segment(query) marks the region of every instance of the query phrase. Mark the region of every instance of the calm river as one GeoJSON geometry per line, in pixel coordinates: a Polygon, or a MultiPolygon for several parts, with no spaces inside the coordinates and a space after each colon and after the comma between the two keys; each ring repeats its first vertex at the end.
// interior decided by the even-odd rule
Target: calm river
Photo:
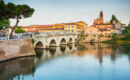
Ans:
{"type": "Polygon", "coordinates": [[[0,64],[0,80],[130,80],[130,44],[109,44],[97,43],[93,44],[85,43],[87,44],[75,45],[63,46],[55,48],[51,48],[50,50],[41,50],[37,49],[36,51],[37,55],[36,57],[26,57],[13,60],[1,63],[0,64]]]}

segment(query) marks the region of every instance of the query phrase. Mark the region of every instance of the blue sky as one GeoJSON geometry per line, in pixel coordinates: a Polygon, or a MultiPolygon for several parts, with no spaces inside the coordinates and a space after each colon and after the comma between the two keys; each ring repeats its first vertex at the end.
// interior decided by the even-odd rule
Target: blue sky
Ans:
{"type": "MultiPolygon", "coordinates": [[[[97,18],[99,14],[100,11],[102,10],[104,14],[104,17],[105,21],[109,21],[111,19],[111,15],[114,14],[115,14],[118,19],[122,21],[122,23],[128,24],[130,19],[130,0],[4,0],[6,3],[11,2],[18,4],[27,4],[31,7],[35,9],[35,11],[32,17],[27,19],[21,20],[19,25],[28,26],[28,25],[39,24],[43,25],[46,24],[53,24],[58,23],[69,22],[84,21],[90,25],[94,22],[92,21],[97,18]]],[[[15,21],[16,20],[11,20],[11,25],[14,25],[15,21]]]]}

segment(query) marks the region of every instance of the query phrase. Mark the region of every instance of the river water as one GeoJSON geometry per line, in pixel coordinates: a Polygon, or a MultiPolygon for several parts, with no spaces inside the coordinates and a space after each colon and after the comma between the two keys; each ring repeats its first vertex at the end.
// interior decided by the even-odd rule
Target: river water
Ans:
{"type": "Polygon", "coordinates": [[[112,44],[94,43],[85,43],[87,44],[74,45],[74,44],[66,46],[57,47],[53,47],[49,50],[36,49],[37,56],[33,57],[28,57],[20,58],[13,60],[1,63],[0,64],[0,80],[130,80],[130,44],[112,44]]]}

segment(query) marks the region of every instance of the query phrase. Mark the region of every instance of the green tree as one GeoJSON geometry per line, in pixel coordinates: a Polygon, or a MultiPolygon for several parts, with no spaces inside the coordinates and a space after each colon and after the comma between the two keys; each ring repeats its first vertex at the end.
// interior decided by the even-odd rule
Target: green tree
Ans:
{"type": "Polygon", "coordinates": [[[118,23],[118,20],[115,15],[112,15],[112,17],[110,21],[111,24],[113,24],[113,21],[117,21],[115,22],[118,23]]]}
{"type": "Polygon", "coordinates": [[[117,34],[114,33],[112,36],[112,40],[118,40],[119,39],[117,35],[117,34]]]}
{"type": "Polygon", "coordinates": [[[8,21],[4,20],[0,20],[0,30],[2,30],[4,26],[5,28],[6,26],[6,29],[9,27],[10,23],[9,19],[8,21]]]}
{"type": "Polygon", "coordinates": [[[14,18],[12,19],[16,19],[16,23],[14,27],[12,27],[12,30],[10,36],[11,38],[13,36],[13,32],[16,27],[18,26],[19,20],[19,19],[31,17],[34,11],[34,9],[29,7],[28,5],[16,5],[16,7],[14,11],[15,16],[14,14],[12,17],[14,18]]]}
{"type": "Polygon", "coordinates": [[[5,5],[3,0],[0,0],[0,21],[3,20],[4,16],[2,15],[4,15],[5,5]]]}
{"type": "Polygon", "coordinates": [[[23,4],[25,5],[16,5],[12,3],[9,3],[5,4],[3,0],[0,0],[0,20],[6,19],[4,20],[8,21],[10,19],[16,19],[16,24],[10,29],[12,29],[10,34],[10,38],[14,37],[13,36],[13,33],[15,29],[18,25],[19,23],[19,19],[24,19],[30,17],[31,17],[34,12],[34,9],[29,7],[30,6],[23,4]]]}
{"type": "Polygon", "coordinates": [[[130,26],[126,26],[124,30],[122,32],[123,37],[122,40],[125,40],[129,41],[130,39],[130,26]]]}
{"type": "Polygon", "coordinates": [[[17,33],[22,33],[26,32],[26,31],[19,27],[17,27],[14,32],[17,33]]]}

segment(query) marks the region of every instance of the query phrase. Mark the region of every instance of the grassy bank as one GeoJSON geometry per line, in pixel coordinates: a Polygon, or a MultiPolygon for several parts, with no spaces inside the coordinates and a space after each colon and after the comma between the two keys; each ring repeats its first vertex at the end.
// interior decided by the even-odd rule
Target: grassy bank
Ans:
{"type": "Polygon", "coordinates": [[[106,40],[108,41],[103,41],[103,43],[116,43],[120,44],[125,43],[126,44],[130,44],[130,39],[129,41],[127,40],[106,40]]]}

